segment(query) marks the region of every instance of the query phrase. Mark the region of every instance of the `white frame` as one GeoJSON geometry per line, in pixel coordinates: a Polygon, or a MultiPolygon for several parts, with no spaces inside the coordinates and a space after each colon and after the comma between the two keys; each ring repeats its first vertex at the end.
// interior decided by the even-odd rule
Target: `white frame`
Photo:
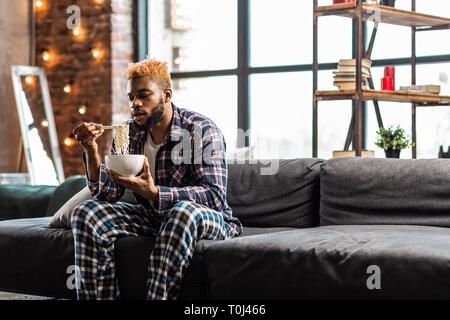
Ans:
{"type": "Polygon", "coordinates": [[[30,145],[28,139],[28,127],[25,121],[24,114],[24,107],[22,103],[21,94],[22,90],[21,76],[36,76],[40,80],[41,92],[43,100],[46,118],[48,122],[49,137],[54,166],[58,181],[60,184],[65,180],[62,162],[59,150],[59,144],[53,115],[53,111],[45,71],[43,68],[30,66],[22,66],[12,65],[12,79],[21,129],[24,151],[27,164],[27,168],[30,176],[30,183],[35,186],[36,180],[35,173],[38,168],[34,168],[31,157],[30,145]]]}

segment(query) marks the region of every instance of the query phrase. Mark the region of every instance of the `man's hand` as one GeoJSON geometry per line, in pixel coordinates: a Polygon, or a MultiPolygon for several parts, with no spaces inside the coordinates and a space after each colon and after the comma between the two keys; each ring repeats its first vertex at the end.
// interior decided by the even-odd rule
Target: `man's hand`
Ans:
{"type": "Polygon", "coordinates": [[[76,127],[73,131],[74,136],[84,149],[86,157],[88,179],[91,181],[99,181],[99,170],[101,165],[101,161],[98,152],[98,146],[95,140],[104,132],[103,125],[93,123],[83,122],[76,127]]]}
{"type": "Polygon", "coordinates": [[[117,184],[119,184],[150,200],[154,201],[159,198],[159,193],[158,189],[155,185],[154,181],[151,175],[147,157],[145,157],[142,172],[135,177],[127,177],[121,176],[117,173],[110,169],[106,168],[105,170],[111,179],[117,184]]]}
{"type": "Polygon", "coordinates": [[[98,146],[96,142],[96,139],[103,134],[104,130],[102,124],[98,124],[89,122],[83,122],[76,127],[73,131],[73,133],[78,142],[79,142],[86,152],[91,154],[95,152],[96,153],[98,149],[98,146]]]}

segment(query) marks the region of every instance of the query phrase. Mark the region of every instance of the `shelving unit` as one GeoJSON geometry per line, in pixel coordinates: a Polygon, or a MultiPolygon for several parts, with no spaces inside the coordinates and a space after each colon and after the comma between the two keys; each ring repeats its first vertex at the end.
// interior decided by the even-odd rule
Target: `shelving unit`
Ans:
{"type": "Polygon", "coordinates": [[[354,101],[351,121],[347,135],[344,150],[348,151],[352,139],[357,156],[361,156],[363,131],[362,110],[364,101],[373,101],[379,127],[383,128],[383,124],[378,101],[386,101],[408,103],[412,103],[412,138],[415,145],[412,149],[412,157],[416,158],[417,143],[416,122],[416,107],[450,106],[450,96],[443,96],[418,93],[407,93],[396,91],[386,91],[374,90],[373,79],[368,80],[370,90],[362,89],[362,81],[361,62],[362,58],[370,58],[375,41],[378,23],[384,23],[411,27],[412,37],[412,53],[411,57],[412,75],[412,85],[416,84],[416,32],[423,31],[450,29],[450,19],[423,14],[415,12],[415,0],[412,0],[412,11],[401,10],[386,6],[365,3],[361,0],[357,0],[353,3],[345,3],[326,6],[317,6],[317,0],[314,0],[313,33],[313,157],[317,157],[318,153],[318,102],[329,100],[350,100],[354,101]],[[317,91],[318,69],[318,17],[331,15],[351,18],[353,21],[356,43],[355,57],[356,61],[356,90],[317,91]],[[363,41],[363,21],[374,21],[376,25],[373,31],[367,50],[365,48],[363,41]]]}

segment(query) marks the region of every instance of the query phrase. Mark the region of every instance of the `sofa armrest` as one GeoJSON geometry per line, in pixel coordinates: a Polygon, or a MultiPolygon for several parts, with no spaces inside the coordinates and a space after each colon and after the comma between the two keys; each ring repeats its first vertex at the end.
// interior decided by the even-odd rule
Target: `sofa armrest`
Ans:
{"type": "Polygon", "coordinates": [[[46,213],[49,201],[57,186],[50,186],[38,185],[36,186],[20,184],[8,184],[6,185],[0,185],[0,220],[40,217],[48,215],[46,213]]]}

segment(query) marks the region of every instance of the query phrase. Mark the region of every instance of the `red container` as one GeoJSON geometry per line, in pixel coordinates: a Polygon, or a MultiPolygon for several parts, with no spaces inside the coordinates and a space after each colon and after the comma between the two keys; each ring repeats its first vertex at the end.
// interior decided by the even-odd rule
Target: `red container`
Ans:
{"type": "Polygon", "coordinates": [[[384,77],[391,77],[393,80],[393,86],[395,89],[395,67],[393,66],[386,66],[384,70],[384,77]]]}
{"type": "Polygon", "coordinates": [[[381,90],[394,91],[394,84],[393,80],[395,80],[391,77],[383,77],[381,80],[381,90]]]}

